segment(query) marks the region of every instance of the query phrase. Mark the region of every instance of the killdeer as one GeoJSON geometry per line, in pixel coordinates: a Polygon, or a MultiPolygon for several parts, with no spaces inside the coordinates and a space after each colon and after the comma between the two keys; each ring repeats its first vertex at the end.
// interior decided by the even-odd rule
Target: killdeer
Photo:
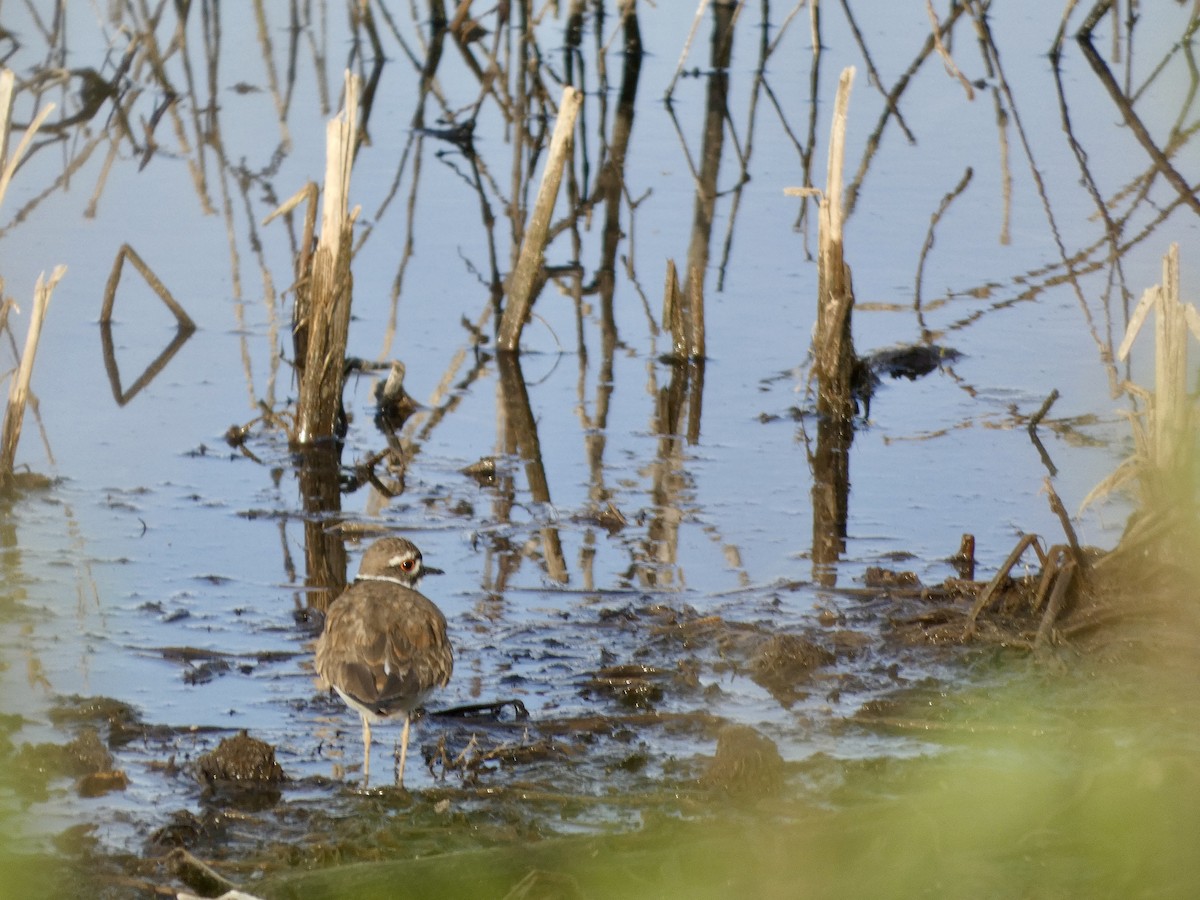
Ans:
{"type": "Polygon", "coordinates": [[[369,782],[371,724],[402,715],[404,719],[397,783],[402,786],[412,714],[434,690],[450,682],[454,658],[447,635],[445,617],[435,604],[415,589],[424,575],[441,571],[424,566],[420,549],[404,538],[385,537],[372,544],[365,552],[355,581],[331,604],[316,649],[316,672],[362,719],[364,752],[363,785],[369,782]]]}

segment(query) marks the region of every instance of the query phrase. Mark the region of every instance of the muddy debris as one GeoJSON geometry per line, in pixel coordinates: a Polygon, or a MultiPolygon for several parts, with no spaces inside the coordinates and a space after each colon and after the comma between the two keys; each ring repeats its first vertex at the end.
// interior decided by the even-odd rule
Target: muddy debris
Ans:
{"type": "Polygon", "coordinates": [[[866,587],[885,588],[904,588],[909,589],[921,587],[920,578],[912,571],[899,571],[877,566],[870,566],[865,570],[863,578],[866,587]]]}
{"type": "Polygon", "coordinates": [[[749,670],[751,679],[770,692],[785,708],[806,695],[799,685],[808,681],[814,670],[833,663],[836,658],[834,653],[809,638],[792,634],[780,634],[769,638],[761,644],[749,661],[749,670]]]}
{"type": "Polygon", "coordinates": [[[150,736],[150,730],[135,708],[130,704],[107,697],[83,697],[72,695],[58,699],[48,713],[51,723],[57,727],[66,728],[76,725],[87,724],[107,732],[107,745],[111,748],[119,748],[133,741],[150,736]]]}
{"type": "Polygon", "coordinates": [[[129,786],[129,778],[123,770],[106,770],[85,775],[76,782],[76,789],[79,795],[84,798],[95,798],[116,791],[123,791],[129,786]]]}
{"type": "Polygon", "coordinates": [[[229,655],[220,652],[189,647],[164,647],[159,651],[165,660],[182,664],[182,677],[185,684],[196,686],[206,684],[234,669],[229,655]]]}
{"type": "Polygon", "coordinates": [[[22,776],[13,782],[30,797],[46,797],[49,782],[57,778],[74,778],[76,791],[80,797],[94,797],[127,787],[128,779],[123,771],[114,770],[114,759],[95,728],[85,725],[71,741],[62,745],[50,743],[22,745],[11,764],[22,776]]]}
{"type": "Polygon", "coordinates": [[[572,517],[572,521],[580,524],[597,526],[604,529],[610,537],[620,532],[628,525],[628,518],[613,502],[609,501],[602,506],[590,509],[583,513],[572,517]]]}
{"type": "Polygon", "coordinates": [[[774,742],[748,725],[731,724],[721,729],[718,735],[716,754],[701,779],[701,784],[706,787],[744,796],[761,796],[779,789],[784,781],[784,762],[774,742]]]}
{"type": "Polygon", "coordinates": [[[202,755],[195,764],[196,777],[205,785],[206,794],[210,800],[231,805],[245,811],[259,811],[267,809],[278,803],[282,795],[280,787],[288,778],[276,760],[274,747],[243,732],[234,737],[223,739],[216,749],[202,755]]]}
{"type": "Polygon", "coordinates": [[[172,813],[167,823],[154,831],[147,840],[147,848],[151,855],[156,855],[160,851],[184,847],[217,846],[227,841],[229,836],[229,821],[225,814],[213,809],[204,810],[198,815],[185,808],[172,813]]]}
{"type": "Polygon", "coordinates": [[[451,748],[444,733],[433,748],[421,748],[427,770],[441,781],[452,775],[459,777],[464,785],[477,785],[482,777],[493,773],[500,768],[514,768],[548,761],[563,763],[580,756],[582,747],[545,737],[512,741],[498,741],[486,748],[482,739],[474,734],[461,750],[451,748]]]}
{"type": "Polygon", "coordinates": [[[210,785],[219,782],[234,782],[244,784],[275,785],[287,780],[285,773],[276,760],[274,748],[270,744],[249,736],[245,730],[234,737],[223,739],[215,750],[202,755],[197,762],[197,770],[201,779],[210,785]]]}
{"type": "Polygon", "coordinates": [[[599,670],[584,684],[584,695],[597,694],[611,697],[622,707],[640,710],[651,710],[664,699],[663,681],[672,677],[673,673],[649,665],[632,664],[608,666],[599,670]]]}

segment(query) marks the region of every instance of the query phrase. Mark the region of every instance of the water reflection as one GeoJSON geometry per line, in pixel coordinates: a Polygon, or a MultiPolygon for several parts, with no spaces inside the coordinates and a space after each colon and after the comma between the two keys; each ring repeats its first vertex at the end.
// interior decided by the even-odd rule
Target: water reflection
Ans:
{"type": "Polygon", "coordinates": [[[303,449],[297,454],[296,459],[304,517],[305,580],[307,605],[324,612],[347,585],[347,555],[344,537],[339,527],[342,510],[341,500],[342,486],[340,450],[337,446],[327,443],[303,449]]]}
{"type": "MultiPolygon", "coordinates": [[[[523,460],[530,498],[535,505],[535,518],[542,520],[553,506],[535,420],[519,357],[514,354],[500,354],[497,360],[499,369],[502,414],[498,423],[498,439],[505,455],[523,460]]],[[[543,563],[547,575],[553,582],[564,583],[568,582],[568,572],[557,527],[543,520],[539,526],[543,563]]]]}

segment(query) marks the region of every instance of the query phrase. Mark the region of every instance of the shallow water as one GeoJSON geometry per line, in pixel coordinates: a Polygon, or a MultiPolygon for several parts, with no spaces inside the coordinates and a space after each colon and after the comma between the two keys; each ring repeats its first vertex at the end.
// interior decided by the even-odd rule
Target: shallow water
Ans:
{"type": "MultiPolygon", "coordinates": [[[[583,279],[548,284],[523,335],[521,363],[551,499],[540,502],[503,432],[498,365],[460,323],[465,317],[491,335],[487,235],[462,153],[412,129],[427,22],[377,10],[385,62],[350,190],[360,210],[349,355],[406,363],[406,389],[428,407],[401,431],[415,451],[395,499],[367,487],[343,496],[335,521],[409,534],[446,575],[426,587],[448,616],[459,662],[438,707],[516,696],[537,722],[627,713],[626,698],[595,690],[596,671],[629,663],[696,672],[694,682],[668,679],[654,710],[751,724],[774,740],[785,761],[907,759],[934,749],[924,736],[845,726],[865,704],[915,685],[936,695],[956,680],[995,676],[950,651],[895,647],[880,635],[890,605],[855,593],[868,565],[913,570],[929,584],[947,577],[962,533],[974,533],[985,578],[1025,531],[1062,539],[1041,487],[1048,474],[1070,511],[1131,449],[1115,379],[1152,380],[1148,333],[1138,342],[1129,370],[1111,364],[1133,302],[1160,278],[1167,244],[1180,242],[1185,291],[1196,282],[1197,219],[1160,177],[1137,194],[1151,163],[1070,39],[1061,62],[1066,108],[1090,176],[1124,222],[1115,262],[1064,128],[1048,53],[1059,10],[996,11],[989,20],[1000,67],[986,68],[965,15],[949,48],[975,86],[973,101],[935,56],[921,66],[899,105],[915,144],[890,123],[867,169],[845,237],[858,300],[853,330],[859,351],[933,338],[964,356],[920,381],[885,383],[854,436],[846,545],[830,585],[814,576],[810,446],[816,435],[807,378],[816,289],[816,217],[782,190],[805,182],[802,160],[813,111],[812,182],[823,185],[832,95],[842,66],[857,65],[847,141],[852,174],[884,108],[841,10],[823,10],[818,89],[811,95],[808,11],[770,7],[768,38],[779,47],[761,61],[762,9],[741,10],[729,76],[729,113],[705,283],[708,347],[697,441],[663,435],[655,395],[671,381],[670,338],[657,329],[666,259],[685,263],[692,227],[707,84],[710,15],[703,18],[669,106],[664,103],[695,9],[666,3],[638,7],[644,49],[624,174],[612,307],[618,341],[608,356],[595,280],[605,235],[602,203],[549,246],[547,264],[580,263],[583,279]],[[771,632],[862,636],[789,707],[747,677],[746,658],[771,632]],[[670,621],[717,615],[744,639],[683,644],[662,639],[670,621]],[[914,309],[915,278],[932,215],[970,165],[974,177],[937,225],[914,309]],[[1039,432],[1056,470],[1048,473],[1024,426],[1053,388],[1062,393],[1039,432]],[[487,455],[498,458],[500,484],[484,487],[460,470],[487,455]],[[610,501],[629,523],[611,535],[589,516],[610,501]],[[560,544],[566,584],[553,577],[551,533],[560,544]],[[1087,250],[1073,283],[1062,260],[1087,250]]],[[[62,778],[32,804],[8,790],[3,830],[34,849],[75,823],[92,823],[103,846],[143,853],[145,839],[176,810],[198,808],[198,787],[187,773],[164,775],[155,763],[191,760],[240,728],[272,744],[291,778],[357,777],[358,723],[312,681],[304,501],[284,434],[258,423],[241,453],[222,440],[227,429],[291,402],[290,286],[300,222],[260,222],[322,168],[324,123],[335,110],[354,33],[337,4],[300,25],[290,72],[288,18],[273,7],[260,31],[250,10],[194,8],[164,71],[180,98],[155,126],[156,152],[144,156],[144,128],[164,96],[162,79],[137,55],[120,99],[139,148],[121,138],[113,104],[34,153],[16,174],[0,213],[0,276],[25,315],[37,273],[64,262],[34,371],[38,419],[29,418],[17,461],[56,479],[52,487],[5,501],[0,685],[14,745],[67,740],[48,712],[63,696],[113,697],[176,733],[117,751],[129,789],[85,801],[62,778]],[[115,402],[96,319],[115,255],[128,242],[157,274],[199,326],[163,370],[123,406],[115,402]],[[182,662],[170,647],[211,653],[182,662]]],[[[1185,134],[1173,158],[1186,176],[1193,108],[1183,48],[1188,11],[1171,7],[1144,16],[1113,68],[1144,92],[1135,104],[1160,146],[1185,134]]],[[[714,752],[711,727],[637,729],[638,772],[612,769],[631,753],[604,736],[577,749],[564,793],[636,792],[714,752]]],[[[63,38],[47,41],[24,8],[6,7],[4,25],[20,42],[7,64],[24,80],[51,66],[94,67],[110,78],[128,40],[90,6],[70,5],[63,38]]],[[[573,176],[591,190],[612,128],[624,57],[616,15],[588,16],[577,66],[588,92],[573,176]],[[606,91],[598,91],[597,44],[609,43],[606,91]]],[[[175,336],[173,318],[127,266],[116,302],[113,344],[124,390],[175,336]]],[[[511,267],[512,131],[490,98],[481,103],[474,144],[487,173],[500,273],[511,267]]],[[[885,86],[896,83],[930,30],[922,10],[898,16],[870,3],[853,11],[885,86]]],[[[348,381],[345,465],[387,446],[373,423],[372,376],[348,381]]],[[[479,85],[448,41],[425,122],[475,102],[479,85]]],[[[537,821],[547,832],[636,825],[637,807],[603,804],[537,821]]],[[[1120,500],[1087,510],[1075,523],[1084,542],[1112,546],[1129,510],[1120,500]]],[[[563,70],[563,20],[548,10],[536,31],[551,99],[563,70]]],[[[133,12],[126,24],[166,48],[177,23],[168,9],[155,29],[133,12]]],[[[418,741],[467,741],[469,725],[422,722],[418,741]]],[[[554,782],[554,762],[495,773],[492,781],[554,782]]],[[[345,798],[340,782],[302,781],[289,800],[345,798]]],[[[75,86],[43,95],[66,115],[80,108],[75,86]]],[[[439,784],[417,765],[408,785],[419,791],[439,784]]],[[[19,93],[13,118],[28,122],[34,101],[19,93]]]]}

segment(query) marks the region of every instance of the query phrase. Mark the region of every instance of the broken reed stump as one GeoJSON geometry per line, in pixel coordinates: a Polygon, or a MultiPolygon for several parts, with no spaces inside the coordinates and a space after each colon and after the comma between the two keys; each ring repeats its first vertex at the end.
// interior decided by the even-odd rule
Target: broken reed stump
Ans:
{"type": "Polygon", "coordinates": [[[843,174],[847,112],[855,68],[850,66],[841,73],[831,128],[827,180],[824,192],[811,187],[785,189],[786,195],[803,196],[819,195],[818,305],[813,346],[813,370],[817,383],[817,447],[811,461],[813,469],[813,523],[812,556],[815,581],[829,587],[836,582],[836,565],[844,548],[848,514],[849,464],[855,409],[853,385],[857,360],[852,341],[851,321],[854,299],[850,269],[843,257],[843,174]]]}
{"type": "Polygon", "coordinates": [[[550,222],[560,185],[564,168],[572,150],[574,125],[583,102],[583,93],[572,86],[565,86],[559,106],[559,110],[533,212],[527,225],[515,269],[509,279],[507,300],[500,325],[497,343],[499,351],[513,353],[518,352],[520,335],[532,307],[535,286],[543,269],[543,256],[548,236],[550,222]]]}
{"type": "MultiPolygon", "coordinates": [[[[66,266],[60,265],[53,270],[48,283],[41,274],[36,284],[34,302],[23,352],[11,382],[0,435],[0,487],[7,488],[12,484],[16,450],[19,443],[34,361],[46,310],[53,290],[66,271],[66,266]]],[[[56,106],[51,103],[43,107],[26,129],[18,146],[10,156],[8,147],[12,124],[11,117],[15,91],[15,76],[12,70],[0,69],[0,204],[2,204],[12,178],[39,128],[56,106]]],[[[0,278],[0,304],[4,304],[2,278],[0,278]]]]}
{"type": "Polygon", "coordinates": [[[697,276],[689,281],[690,291],[686,293],[680,288],[676,266],[673,260],[668,259],[663,303],[662,326],[672,335],[672,350],[661,358],[672,365],[671,379],[668,387],[660,390],[658,418],[661,434],[677,434],[681,432],[685,421],[683,417],[686,408],[686,440],[693,445],[699,442],[705,367],[703,340],[703,314],[699,313],[700,318],[698,344],[696,323],[692,313],[703,301],[694,294],[702,292],[701,278],[697,276]]]}
{"type": "Polygon", "coordinates": [[[326,167],[322,200],[320,233],[307,278],[302,275],[297,283],[293,322],[299,385],[293,444],[304,447],[337,439],[342,428],[342,392],[352,293],[352,278],[350,269],[352,226],[358,210],[347,212],[347,196],[357,140],[361,79],[348,71],[345,76],[345,95],[343,111],[328,122],[326,136],[326,167]]]}
{"type": "Polygon", "coordinates": [[[818,412],[823,418],[848,419],[853,418],[852,375],[856,360],[851,331],[851,318],[854,300],[850,269],[843,257],[843,177],[845,138],[849,99],[855,73],[854,67],[847,67],[841,74],[835,104],[830,140],[827,185],[819,207],[818,302],[814,357],[818,386],[818,412]]]}
{"type": "Polygon", "coordinates": [[[34,362],[46,311],[54,289],[66,271],[66,267],[60,264],[53,271],[47,283],[44,273],[40,275],[36,284],[34,301],[24,347],[18,367],[12,378],[0,436],[0,488],[7,488],[12,484],[15,456],[22,429],[34,362]]]}

